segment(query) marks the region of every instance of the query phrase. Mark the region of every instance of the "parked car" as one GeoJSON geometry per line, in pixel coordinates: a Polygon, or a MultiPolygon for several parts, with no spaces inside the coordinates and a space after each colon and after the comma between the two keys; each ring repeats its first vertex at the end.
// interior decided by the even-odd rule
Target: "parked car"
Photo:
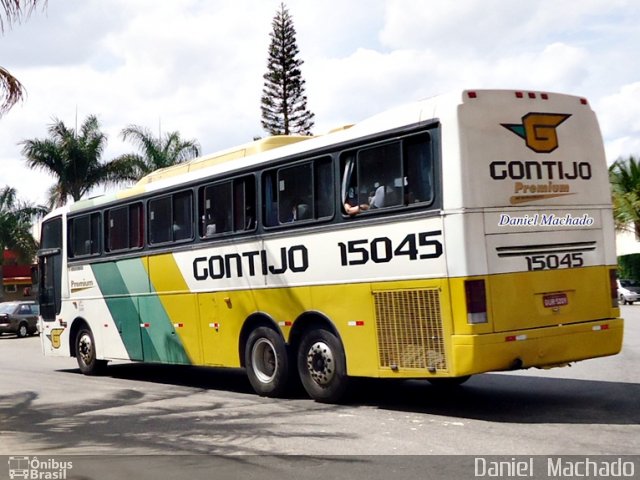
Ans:
{"type": "Polygon", "coordinates": [[[33,301],[13,301],[9,302],[0,303],[0,334],[7,333],[14,333],[20,338],[37,333],[38,329],[38,325],[39,305],[33,301]]]}
{"type": "Polygon", "coordinates": [[[636,301],[640,301],[640,281],[636,280],[626,279],[619,279],[617,282],[619,303],[624,304],[631,304],[636,301]]]}

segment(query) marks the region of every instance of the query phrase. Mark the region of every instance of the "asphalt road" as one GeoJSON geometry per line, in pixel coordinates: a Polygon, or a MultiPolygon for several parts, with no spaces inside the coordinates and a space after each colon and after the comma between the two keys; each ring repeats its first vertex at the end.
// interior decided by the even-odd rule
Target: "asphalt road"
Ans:
{"type": "MultiPolygon", "coordinates": [[[[392,455],[640,455],[640,304],[621,308],[626,321],[625,340],[621,355],[585,361],[568,368],[476,375],[461,388],[444,392],[423,381],[361,381],[353,399],[347,405],[324,405],[305,398],[303,394],[285,399],[266,399],[253,394],[243,371],[130,364],[110,365],[105,377],[88,377],[79,373],[74,359],[45,358],[41,355],[39,337],[20,339],[5,335],[0,337],[0,455],[162,455],[160,463],[178,455],[246,455],[260,455],[258,464],[289,455],[304,455],[315,460],[302,471],[321,477],[327,456],[350,457],[392,455]]],[[[384,457],[387,468],[419,474],[423,467],[418,459],[400,463],[396,457],[384,457]]],[[[374,478],[371,472],[379,472],[375,462],[350,464],[365,478],[374,478]]],[[[233,463],[217,470],[233,469],[233,463]]]]}

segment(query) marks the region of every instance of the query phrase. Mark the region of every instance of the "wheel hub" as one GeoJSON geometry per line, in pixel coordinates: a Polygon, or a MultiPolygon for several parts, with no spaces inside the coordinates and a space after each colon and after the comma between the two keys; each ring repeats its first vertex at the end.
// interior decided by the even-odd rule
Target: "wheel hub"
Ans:
{"type": "Polygon", "coordinates": [[[87,335],[83,335],[79,342],[79,353],[81,357],[85,364],[89,363],[92,358],[92,345],[91,338],[87,335]]]}
{"type": "Polygon", "coordinates": [[[278,363],[274,345],[267,338],[261,338],[253,344],[251,357],[253,370],[257,378],[264,383],[270,383],[274,378],[278,368],[278,363]]]}
{"type": "Polygon", "coordinates": [[[312,378],[318,385],[328,385],[332,380],[335,374],[335,365],[333,353],[327,344],[323,342],[316,342],[310,348],[307,355],[307,367],[312,378]]]}

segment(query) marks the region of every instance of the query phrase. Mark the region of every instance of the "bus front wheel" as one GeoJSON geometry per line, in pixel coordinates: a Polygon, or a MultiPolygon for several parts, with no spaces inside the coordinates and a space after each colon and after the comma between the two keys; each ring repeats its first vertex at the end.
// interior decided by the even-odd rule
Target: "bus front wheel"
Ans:
{"type": "Polygon", "coordinates": [[[254,390],[261,396],[274,397],[282,396],[288,385],[290,367],[287,349],[284,341],[280,335],[272,329],[267,327],[259,327],[254,330],[247,339],[245,351],[245,365],[248,378],[254,390]]]}
{"type": "Polygon", "coordinates": [[[317,329],[307,332],[303,337],[298,354],[298,369],[301,381],[308,394],[316,401],[330,403],[338,402],[344,397],[348,386],[348,378],[346,374],[346,363],[344,350],[340,341],[333,333],[323,329],[317,329]]]}
{"type": "Polygon", "coordinates": [[[86,327],[81,328],[76,337],[76,359],[81,372],[86,375],[97,375],[103,372],[107,362],[104,360],[99,360],[96,358],[96,354],[94,338],[90,329],[86,327]]]}

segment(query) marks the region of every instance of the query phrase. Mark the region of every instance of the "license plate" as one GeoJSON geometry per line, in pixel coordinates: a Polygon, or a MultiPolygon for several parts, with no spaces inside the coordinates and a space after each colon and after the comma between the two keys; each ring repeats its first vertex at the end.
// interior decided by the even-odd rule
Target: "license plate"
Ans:
{"type": "Polygon", "coordinates": [[[555,294],[549,294],[543,296],[543,301],[544,307],[549,308],[558,307],[568,305],[568,296],[564,293],[559,293],[555,294]]]}

